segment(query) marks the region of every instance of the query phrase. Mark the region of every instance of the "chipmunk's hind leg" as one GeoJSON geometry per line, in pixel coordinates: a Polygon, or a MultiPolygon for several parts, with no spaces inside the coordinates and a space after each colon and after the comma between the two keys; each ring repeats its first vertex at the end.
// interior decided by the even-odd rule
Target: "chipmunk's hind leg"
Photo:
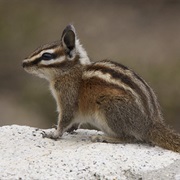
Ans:
{"type": "Polygon", "coordinates": [[[91,137],[91,141],[93,142],[97,142],[110,143],[119,144],[119,143],[123,144],[128,143],[137,143],[138,141],[133,137],[128,137],[124,138],[126,137],[119,138],[121,137],[117,137],[102,135],[95,135],[91,137]]]}
{"type": "Polygon", "coordinates": [[[99,103],[99,108],[104,115],[107,126],[111,129],[114,134],[113,136],[104,130],[105,134],[109,135],[108,136],[108,137],[93,138],[94,141],[99,141],[103,142],[104,141],[118,143],[128,143],[137,142],[142,141],[140,142],[145,142],[148,140],[147,133],[152,122],[143,114],[135,102],[131,101],[129,101],[123,97],[115,96],[103,96],[105,97],[101,98],[101,103],[99,103]]]}

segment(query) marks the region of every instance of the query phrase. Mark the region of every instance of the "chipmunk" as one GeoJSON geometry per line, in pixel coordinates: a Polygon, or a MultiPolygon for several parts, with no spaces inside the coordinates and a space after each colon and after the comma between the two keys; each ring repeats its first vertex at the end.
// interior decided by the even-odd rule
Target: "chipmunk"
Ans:
{"type": "Polygon", "coordinates": [[[163,148],[177,152],[180,152],[180,134],[176,133],[166,125],[165,125],[157,98],[154,92],[148,84],[137,74],[122,64],[108,60],[104,60],[95,62],[91,62],[85,50],[80,43],[73,25],[68,25],[63,32],[60,40],[43,46],[39,48],[23,61],[22,65],[26,72],[39,76],[48,80],[50,84],[50,89],[56,101],[59,115],[57,129],[51,132],[43,132],[43,137],[54,139],[59,139],[62,135],[76,124],[90,123],[105,133],[103,136],[94,136],[90,139],[94,142],[125,143],[144,142],[159,146],[163,148]]]}

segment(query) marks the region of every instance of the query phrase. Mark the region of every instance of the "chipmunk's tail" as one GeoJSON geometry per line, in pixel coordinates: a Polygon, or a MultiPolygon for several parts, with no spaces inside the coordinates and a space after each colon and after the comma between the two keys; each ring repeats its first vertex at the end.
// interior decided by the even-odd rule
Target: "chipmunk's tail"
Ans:
{"type": "Polygon", "coordinates": [[[171,150],[175,152],[179,152],[180,154],[180,134],[175,133],[175,132],[166,125],[160,122],[156,122],[149,133],[149,138],[151,142],[155,145],[159,146],[166,149],[171,150]]]}

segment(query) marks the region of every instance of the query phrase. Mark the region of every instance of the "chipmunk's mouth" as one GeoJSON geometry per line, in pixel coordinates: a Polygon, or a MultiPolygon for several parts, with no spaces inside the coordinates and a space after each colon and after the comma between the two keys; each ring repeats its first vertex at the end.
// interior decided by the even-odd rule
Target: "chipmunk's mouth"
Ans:
{"type": "Polygon", "coordinates": [[[25,59],[22,63],[22,66],[25,71],[29,73],[33,73],[34,75],[35,68],[32,63],[25,59]]]}

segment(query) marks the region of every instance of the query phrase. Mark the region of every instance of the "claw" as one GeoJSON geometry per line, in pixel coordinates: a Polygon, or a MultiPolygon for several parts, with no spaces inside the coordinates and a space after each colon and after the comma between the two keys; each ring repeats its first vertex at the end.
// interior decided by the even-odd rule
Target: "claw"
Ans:
{"type": "Polygon", "coordinates": [[[47,135],[45,131],[42,131],[41,134],[44,139],[45,137],[46,139],[47,135]]]}
{"type": "Polygon", "coordinates": [[[55,131],[56,132],[48,132],[42,131],[41,133],[43,138],[47,138],[55,140],[60,139],[61,136],[59,135],[60,134],[55,131]]]}

